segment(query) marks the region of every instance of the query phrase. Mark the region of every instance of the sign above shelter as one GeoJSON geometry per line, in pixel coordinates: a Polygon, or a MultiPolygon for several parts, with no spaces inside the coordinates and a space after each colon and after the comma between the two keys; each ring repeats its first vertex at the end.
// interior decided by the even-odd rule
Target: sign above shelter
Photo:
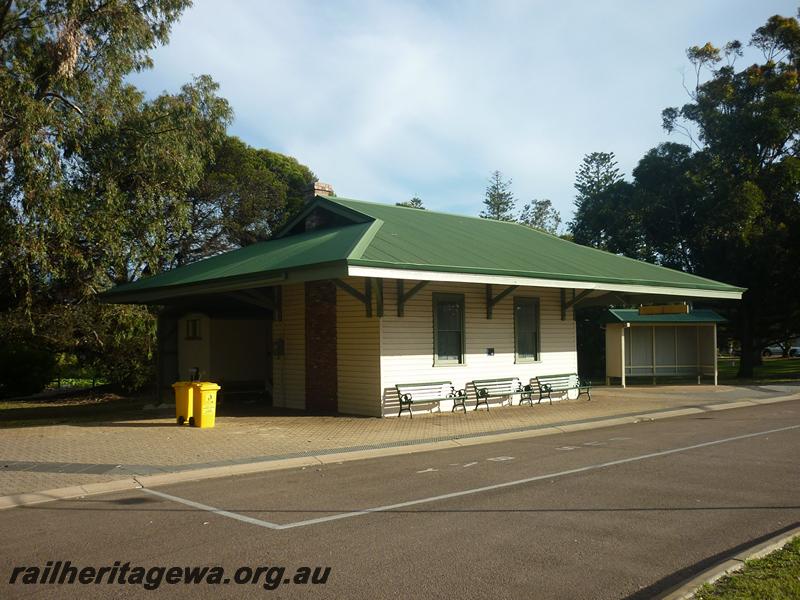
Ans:
{"type": "Polygon", "coordinates": [[[639,315],[645,315],[670,314],[688,314],[690,311],[690,306],[686,303],[680,303],[676,304],[643,306],[639,307],[639,315]]]}

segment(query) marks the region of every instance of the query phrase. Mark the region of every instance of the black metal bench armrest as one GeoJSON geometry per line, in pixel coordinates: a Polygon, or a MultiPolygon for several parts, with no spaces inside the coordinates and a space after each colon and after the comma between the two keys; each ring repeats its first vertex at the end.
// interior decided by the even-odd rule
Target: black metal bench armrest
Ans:
{"type": "Polygon", "coordinates": [[[402,394],[400,397],[400,402],[403,403],[411,403],[412,401],[412,395],[409,393],[405,393],[407,394],[402,394]]]}

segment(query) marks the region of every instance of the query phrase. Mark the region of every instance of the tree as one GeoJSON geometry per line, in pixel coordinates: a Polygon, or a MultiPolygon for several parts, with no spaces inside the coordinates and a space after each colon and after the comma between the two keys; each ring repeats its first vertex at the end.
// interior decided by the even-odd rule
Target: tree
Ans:
{"type": "Polygon", "coordinates": [[[800,304],[796,292],[800,284],[800,160],[800,27],[796,18],[775,15],[755,31],[749,44],[762,52],[764,61],[737,71],[731,59],[738,55],[741,44],[733,41],[720,50],[709,44],[688,49],[688,57],[698,71],[707,73],[707,80],[698,83],[691,95],[691,101],[680,108],[667,108],[663,114],[667,131],[693,128],[698,134],[697,150],[699,167],[693,175],[702,180],[705,194],[702,210],[705,225],[695,241],[698,273],[748,288],[740,305],[730,313],[742,346],[740,376],[750,377],[762,345],[787,331],[800,331],[800,304]]]}
{"type": "Polygon", "coordinates": [[[490,176],[488,185],[485,192],[484,204],[485,208],[480,214],[481,218],[493,219],[503,221],[514,221],[513,211],[515,206],[515,199],[511,189],[511,179],[504,180],[501,171],[495,170],[490,176]]]}
{"type": "MultiPolygon", "coordinates": [[[[169,28],[189,2],[182,0],[154,0],[138,3],[122,0],[20,0],[0,5],[0,191],[0,345],[23,345],[33,353],[38,350],[95,356],[105,364],[146,364],[152,340],[152,316],[148,309],[98,305],[95,293],[111,286],[167,267],[177,233],[188,226],[187,192],[197,184],[232,115],[228,103],[216,95],[217,86],[209,77],[198,77],[175,94],[164,94],[150,101],[124,80],[128,74],[151,65],[148,51],[167,40],[169,28]]],[[[135,378],[109,367],[109,372],[135,385],[135,378]]]]}
{"type": "Polygon", "coordinates": [[[414,195],[410,200],[402,202],[396,203],[396,206],[400,206],[413,208],[420,209],[425,209],[422,199],[414,195]]]}
{"type": "Polygon", "coordinates": [[[549,199],[535,200],[524,205],[517,219],[519,223],[557,235],[561,222],[561,215],[553,206],[549,199]]]}
{"type": "Polygon", "coordinates": [[[690,48],[686,54],[696,70],[696,82],[687,105],[665,109],[662,114],[665,130],[686,134],[691,145],[664,144],[646,153],[634,171],[634,182],[607,186],[605,193],[588,192],[581,177],[575,221],[571,224],[576,240],[747,288],[740,303],[720,305],[743,349],[739,377],[751,377],[762,346],[800,331],[800,301],[795,290],[800,288],[800,133],[800,25],[796,18],[773,16],[754,33],[749,43],[763,53],[764,62],[736,70],[735,61],[743,46],[734,40],[720,49],[710,44],[690,48]]]}
{"type": "Polygon", "coordinates": [[[579,211],[584,203],[588,201],[623,179],[618,167],[614,153],[598,152],[592,152],[584,157],[577,172],[574,186],[578,192],[575,202],[576,207],[579,211]]]}
{"type": "Polygon", "coordinates": [[[214,159],[208,162],[202,178],[198,184],[189,194],[189,227],[181,232],[174,264],[181,265],[228,250],[268,239],[302,204],[309,188],[317,180],[312,171],[293,158],[269,151],[252,148],[235,137],[227,136],[214,148],[214,159]]]}
{"type": "Polygon", "coordinates": [[[650,249],[651,260],[665,266],[695,273],[697,269],[695,251],[697,238],[701,233],[700,225],[709,222],[713,215],[704,214],[702,208],[704,192],[703,180],[696,175],[703,169],[701,157],[694,155],[690,147],[681,144],[665,143],[647,152],[633,171],[634,185],[638,199],[638,223],[650,249]]]}
{"type": "Polygon", "coordinates": [[[576,175],[575,187],[577,191],[575,199],[575,216],[568,227],[576,243],[590,245],[612,251],[618,251],[622,241],[616,232],[620,225],[629,233],[628,222],[619,221],[617,203],[631,201],[631,195],[618,168],[614,154],[603,152],[593,152],[584,156],[576,175]]]}

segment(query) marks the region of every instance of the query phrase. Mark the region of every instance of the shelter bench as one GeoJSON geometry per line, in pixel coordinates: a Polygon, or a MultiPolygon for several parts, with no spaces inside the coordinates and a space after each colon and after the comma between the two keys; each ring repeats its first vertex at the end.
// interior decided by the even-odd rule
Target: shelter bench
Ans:
{"type": "Polygon", "coordinates": [[[440,402],[447,400],[453,400],[452,413],[458,405],[466,412],[465,402],[466,394],[464,390],[456,390],[450,381],[441,382],[409,383],[395,385],[399,397],[400,407],[398,417],[402,415],[403,411],[407,410],[412,419],[413,415],[411,408],[412,404],[417,403],[423,404],[428,403],[436,403],[440,407],[440,402]]]}
{"type": "Polygon", "coordinates": [[[513,403],[513,395],[520,395],[520,403],[530,398],[530,391],[524,389],[521,384],[519,378],[515,377],[502,378],[481,380],[474,380],[472,383],[476,392],[476,402],[475,411],[482,404],[486,405],[487,410],[489,410],[488,400],[492,398],[503,398],[508,397],[509,401],[513,403]]]}
{"type": "Polygon", "coordinates": [[[531,391],[531,395],[527,398],[532,406],[532,393],[536,392],[540,395],[537,404],[541,402],[543,398],[547,398],[552,406],[552,392],[567,392],[574,389],[578,391],[578,398],[585,393],[591,402],[591,381],[580,378],[577,373],[567,374],[544,375],[531,379],[530,385],[531,391]]]}

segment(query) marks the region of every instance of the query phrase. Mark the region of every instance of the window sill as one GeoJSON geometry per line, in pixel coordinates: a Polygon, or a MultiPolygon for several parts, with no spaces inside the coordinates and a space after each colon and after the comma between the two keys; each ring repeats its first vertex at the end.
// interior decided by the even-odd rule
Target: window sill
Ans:
{"type": "Polygon", "coordinates": [[[515,358],[514,364],[540,364],[542,363],[542,359],[533,359],[515,358]]]}
{"type": "Polygon", "coordinates": [[[435,368],[450,367],[464,367],[469,366],[465,363],[460,363],[452,362],[454,363],[440,362],[434,362],[432,366],[435,368]]]}

